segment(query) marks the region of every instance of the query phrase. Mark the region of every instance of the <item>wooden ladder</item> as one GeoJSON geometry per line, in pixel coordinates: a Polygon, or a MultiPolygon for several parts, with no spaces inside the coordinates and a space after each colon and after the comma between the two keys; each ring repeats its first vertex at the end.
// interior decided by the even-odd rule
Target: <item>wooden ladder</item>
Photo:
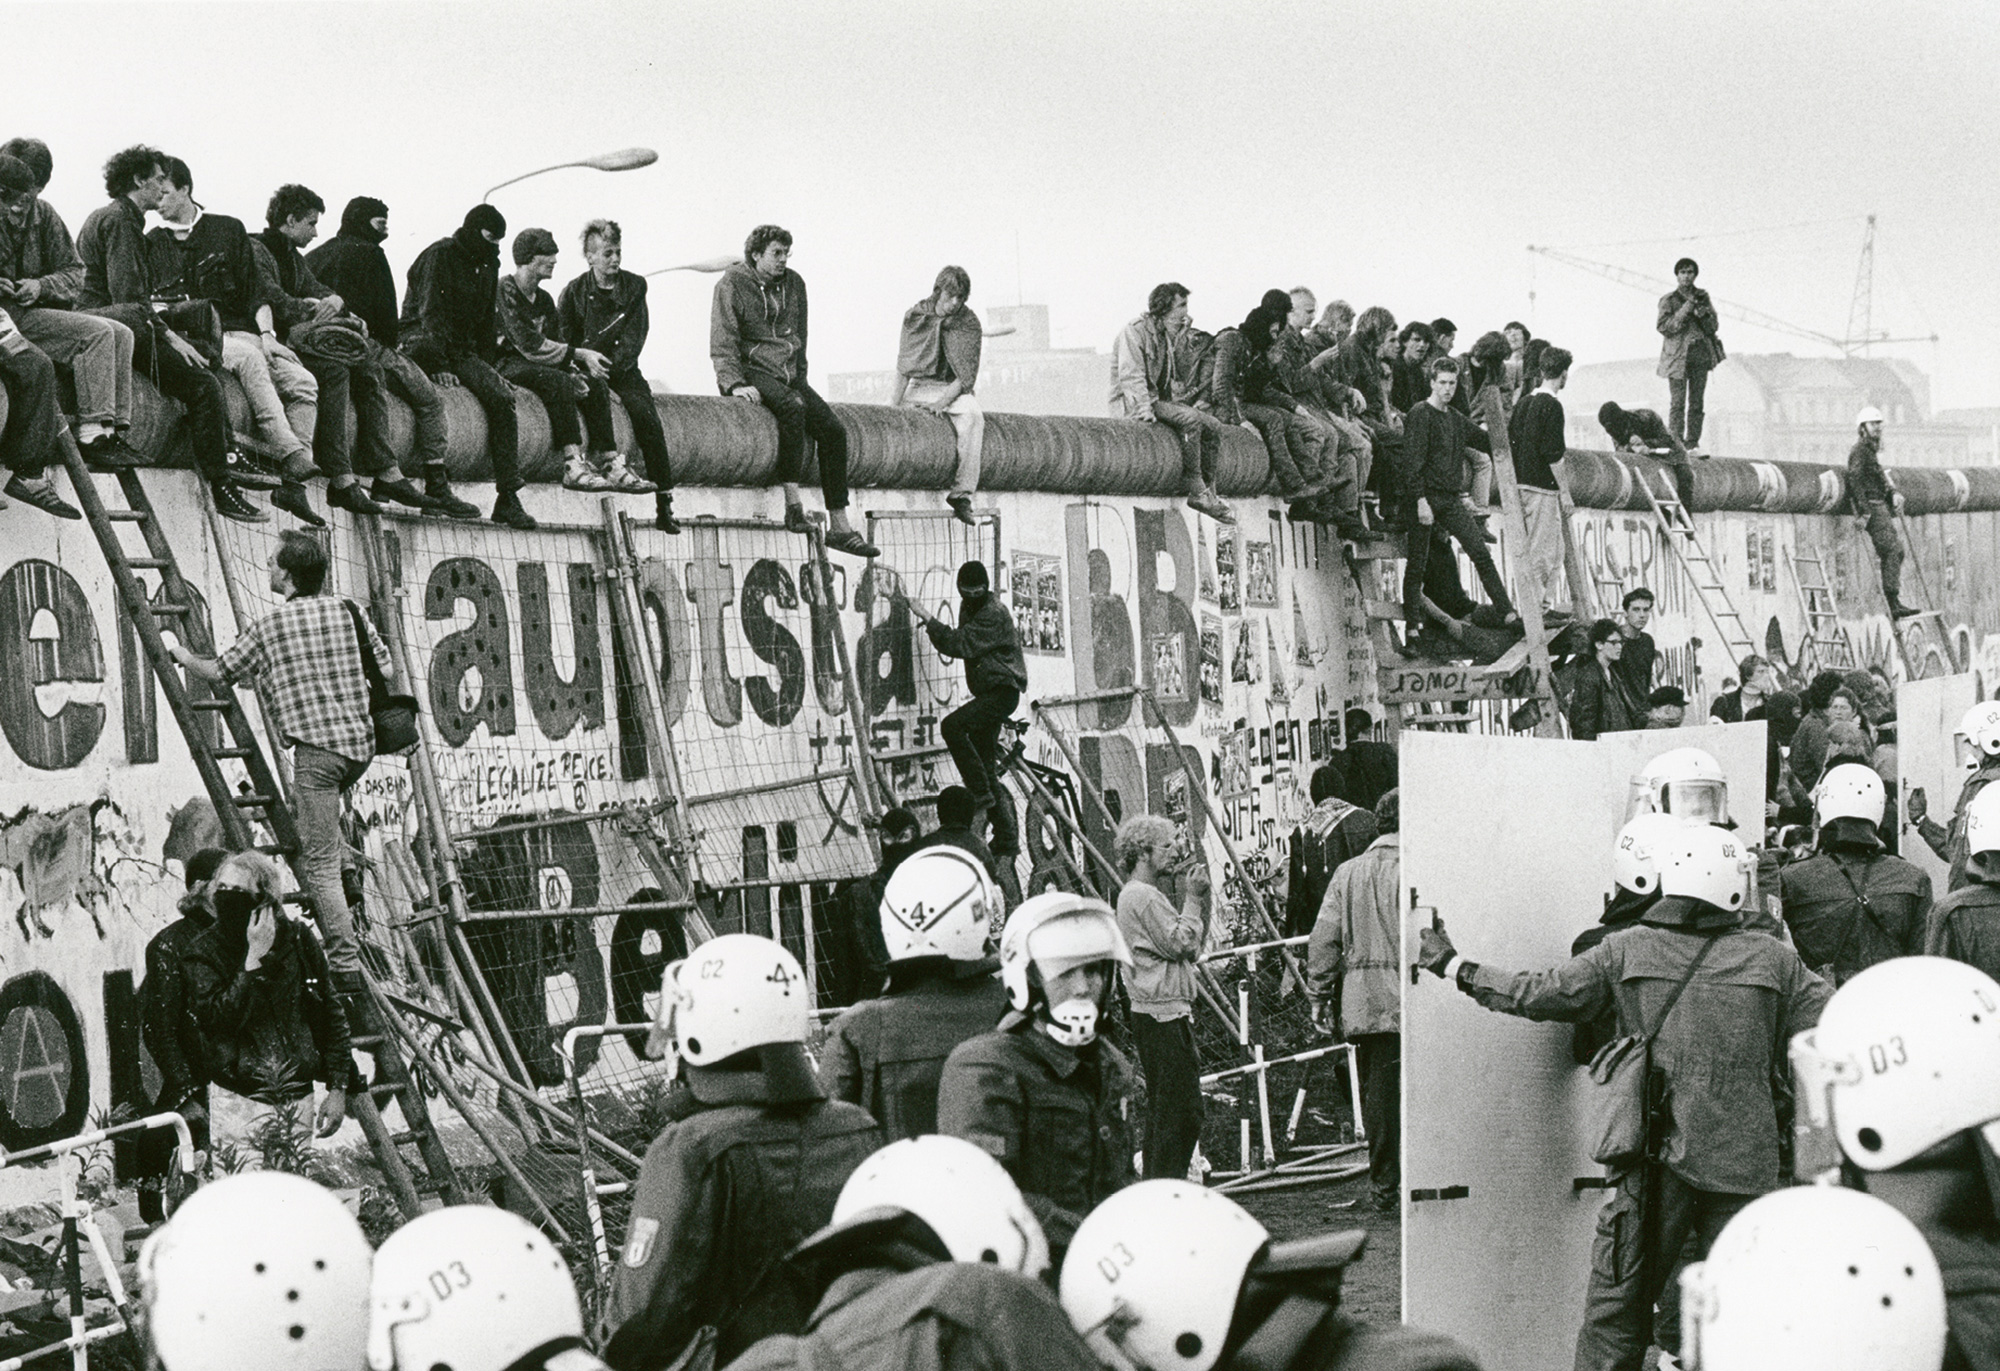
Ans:
{"type": "MultiPolygon", "coordinates": [[[[235,691],[185,680],[164,644],[162,620],[192,649],[211,647],[195,614],[195,602],[136,469],[122,466],[115,473],[125,501],[122,508],[107,506],[95,478],[74,444],[64,444],[66,461],[79,502],[110,569],[123,610],[133,626],[232,849],[256,848],[289,864],[299,887],[284,898],[314,913],[301,864],[302,849],[294,815],[235,691]],[[121,524],[137,525],[146,547],[143,556],[130,552],[118,530],[121,524]],[[248,784],[234,787],[222,767],[226,761],[239,764],[248,784]],[[272,841],[258,844],[248,815],[258,814],[272,841]],[[140,572],[157,574],[160,599],[150,594],[140,572]]],[[[349,1104],[373,1149],[390,1191],[406,1218],[422,1213],[425,1193],[436,1194],[446,1205],[466,1202],[458,1176],[434,1127],[420,1086],[414,1081],[385,1016],[393,1012],[364,965],[361,992],[340,997],[349,1023],[364,1026],[351,1043],[374,1058],[377,1082],[349,1093],[349,1104]],[[394,1098],[401,1107],[406,1131],[390,1133],[378,1101],[394,1098]],[[400,1150],[411,1144],[417,1149],[414,1164],[400,1150]]]]}
{"type": "Polygon", "coordinates": [[[1732,665],[1757,651],[1753,635],[1730,599],[1713,562],[1702,543],[1689,514],[1670,484],[1672,472],[1648,463],[1637,471],[1639,482],[1655,514],[1664,542],[1673,551],[1705,612],[1727,650],[1732,665]]]}

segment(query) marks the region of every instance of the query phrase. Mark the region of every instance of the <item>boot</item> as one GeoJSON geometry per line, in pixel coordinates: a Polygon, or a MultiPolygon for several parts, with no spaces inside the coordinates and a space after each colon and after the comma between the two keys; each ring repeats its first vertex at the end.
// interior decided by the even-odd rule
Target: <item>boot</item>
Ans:
{"type": "Polygon", "coordinates": [[[522,506],[517,492],[509,491],[498,495],[491,516],[492,521],[521,531],[532,531],[538,527],[538,523],[522,506]]]}
{"type": "Polygon", "coordinates": [[[468,521],[480,518],[478,508],[452,493],[446,469],[441,463],[426,469],[425,494],[439,512],[450,518],[468,521]]]}
{"type": "Polygon", "coordinates": [[[674,514],[672,506],[672,498],[670,493],[662,492],[657,497],[655,526],[661,531],[670,535],[680,534],[682,526],[674,514]]]}
{"type": "Polygon", "coordinates": [[[326,521],[312,506],[306,489],[300,482],[287,480],[270,496],[273,507],[286,510],[311,527],[320,528],[325,527],[326,521]]]}
{"type": "Polygon", "coordinates": [[[1197,482],[1186,498],[1187,505],[1198,512],[1206,514],[1221,524],[1232,525],[1237,521],[1229,506],[1223,502],[1206,481],[1197,482]]]}
{"type": "Polygon", "coordinates": [[[383,511],[382,506],[374,501],[361,487],[358,481],[330,488],[328,495],[328,504],[332,507],[343,509],[355,514],[380,515],[383,511]]]}
{"type": "Polygon", "coordinates": [[[422,511],[429,512],[439,508],[436,502],[405,477],[392,480],[377,478],[372,482],[369,492],[370,498],[379,504],[391,502],[422,511]]]}
{"type": "Polygon", "coordinates": [[[237,485],[230,481],[220,480],[211,484],[211,494],[216,511],[221,516],[241,523],[263,523],[269,520],[268,512],[250,502],[237,485]]]}

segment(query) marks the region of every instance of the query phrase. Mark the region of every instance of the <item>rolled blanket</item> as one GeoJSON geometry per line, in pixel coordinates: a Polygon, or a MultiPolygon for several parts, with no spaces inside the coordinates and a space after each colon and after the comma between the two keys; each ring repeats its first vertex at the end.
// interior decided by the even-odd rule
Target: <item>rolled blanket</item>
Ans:
{"type": "Polygon", "coordinates": [[[354,320],[344,315],[323,321],[302,323],[290,329],[287,342],[296,352],[312,354],[329,361],[355,366],[365,362],[367,354],[365,330],[354,320]]]}

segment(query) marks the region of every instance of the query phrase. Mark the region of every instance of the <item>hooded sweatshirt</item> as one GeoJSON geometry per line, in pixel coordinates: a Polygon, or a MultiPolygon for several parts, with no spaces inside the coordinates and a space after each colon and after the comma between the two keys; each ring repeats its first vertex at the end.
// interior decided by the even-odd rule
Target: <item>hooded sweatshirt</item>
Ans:
{"type": "Polygon", "coordinates": [[[386,203],[369,197],[356,197],[346,205],[338,233],[305,256],[314,275],[344,300],[350,310],[367,324],[370,336],[390,349],[398,344],[400,325],[397,296],[393,274],[381,244],[386,235],[374,230],[369,220],[388,214],[386,203]]]}
{"type": "Polygon", "coordinates": [[[408,346],[422,346],[440,353],[446,360],[470,356],[491,363],[497,359],[498,329],[496,314],[500,255],[498,244],[487,241],[471,221],[483,205],[468,214],[468,223],[426,249],[410,267],[401,325],[403,340],[408,346]]]}

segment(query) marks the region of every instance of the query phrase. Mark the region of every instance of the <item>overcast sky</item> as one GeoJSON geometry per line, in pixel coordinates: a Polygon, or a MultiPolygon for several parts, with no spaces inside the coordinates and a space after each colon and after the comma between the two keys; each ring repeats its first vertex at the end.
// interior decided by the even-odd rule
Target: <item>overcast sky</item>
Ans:
{"type": "MultiPolygon", "coordinates": [[[[541,224],[565,245],[556,287],[583,268],[575,231],[597,214],[623,221],[628,269],[642,271],[737,249],[754,223],[784,223],[811,293],[813,375],[891,366],[897,320],[947,261],[970,269],[975,307],[1024,299],[1051,307],[1058,345],[1105,347],[1159,279],[1185,281],[1198,322],[1213,329],[1240,318],[1265,287],[1303,285],[1408,319],[1450,314],[1469,335],[1520,317],[1588,362],[1655,354],[1649,296],[1528,255],[1531,241],[1665,277],[1682,251],[1698,256],[1713,294],[1833,335],[1845,333],[1865,214],[1877,213],[1876,325],[1943,341],[1893,348],[1933,374],[1938,405],[2000,404],[2000,191],[1994,172],[2000,8],[1990,3],[1445,3],[1299,4],[877,3],[577,4],[6,4],[5,129],[50,141],[58,167],[48,196],[75,227],[103,199],[97,168],[116,147],[146,140],[188,160],[204,203],[258,226],[271,189],[300,179],[327,199],[330,235],[349,196],[371,194],[392,205],[388,252],[398,274],[494,183],[525,170],[636,143],[659,149],[660,162],[640,172],[561,171],[497,193],[511,231],[541,224]]],[[[648,369],[677,390],[712,392],[705,326],[713,277],[656,277],[648,369]]],[[[1724,318],[1732,351],[1827,351],[1724,318]]]]}

